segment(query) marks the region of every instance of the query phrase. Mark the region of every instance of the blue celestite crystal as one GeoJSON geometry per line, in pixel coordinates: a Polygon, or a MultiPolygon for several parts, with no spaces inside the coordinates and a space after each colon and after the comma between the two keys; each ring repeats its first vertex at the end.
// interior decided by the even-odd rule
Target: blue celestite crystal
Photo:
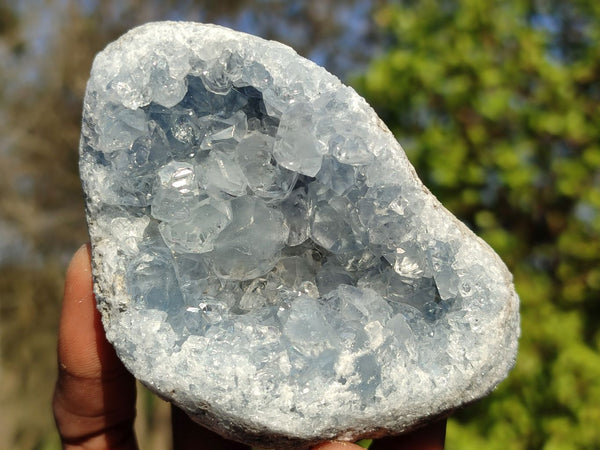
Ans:
{"type": "Polygon", "coordinates": [[[395,139],[360,96],[329,74],[284,46],[215,26],[169,22],[145,25],[130,32],[96,56],[86,94],[81,144],[81,167],[93,253],[95,288],[107,335],[128,368],[147,386],[185,409],[193,418],[226,436],[259,446],[302,447],[331,438],[346,439],[401,432],[489,392],[507,373],[514,361],[519,331],[518,302],[509,273],[495,254],[451,215],[422,186],[395,139]]]}

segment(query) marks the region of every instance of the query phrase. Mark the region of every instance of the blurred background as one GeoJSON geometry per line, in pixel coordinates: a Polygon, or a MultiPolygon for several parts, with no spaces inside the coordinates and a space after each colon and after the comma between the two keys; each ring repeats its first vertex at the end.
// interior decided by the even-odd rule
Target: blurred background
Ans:
{"type": "MultiPolygon", "coordinates": [[[[77,162],[82,99],[93,56],[109,42],[136,24],[163,19],[213,22],[289,44],[301,54],[326,67],[364,95],[396,135],[425,183],[451,211],[496,249],[513,272],[522,303],[522,338],[517,364],[510,376],[487,398],[455,414],[448,424],[447,449],[600,449],[600,45],[600,2],[585,0],[311,0],[307,1],[91,0],[0,0],[0,449],[59,449],[50,407],[55,371],[55,338],[65,268],[72,253],[87,240],[77,162]]],[[[168,405],[142,391],[137,425],[141,448],[168,449],[168,405]]]]}

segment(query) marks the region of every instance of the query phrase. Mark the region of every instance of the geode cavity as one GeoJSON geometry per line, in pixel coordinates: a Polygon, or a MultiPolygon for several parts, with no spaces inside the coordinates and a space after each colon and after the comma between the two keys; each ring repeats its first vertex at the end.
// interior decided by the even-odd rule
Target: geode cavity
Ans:
{"type": "Polygon", "coordinates": [[[419,181],[397,141],[362,98],[329,73],[280,44],[215,26],[188,23],[153,23],[135,29],[104,49],[95,59],[85,99],[80,162],[92,246],[96,296],[109,339],[130,371],[152,390],[183,408],[197,421],[230,438],[262,446],[301,447],[331,438],[348,440],[403,432],[489,392],[504,378],[514,363],[519,332],[518,303],[509,272],[493,251],[443,208],[419,181]]]}

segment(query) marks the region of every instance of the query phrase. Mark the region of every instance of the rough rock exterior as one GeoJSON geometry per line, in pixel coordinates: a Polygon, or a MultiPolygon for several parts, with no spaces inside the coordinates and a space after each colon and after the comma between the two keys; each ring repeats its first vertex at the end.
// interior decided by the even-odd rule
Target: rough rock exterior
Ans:
{"type": "Polygon", "coordinates": [[[144,25],[127,33],[96,56],[85,98],[80,161],[92,247],[96,295],[108,337],[128,369],[150,389],[186,410],[195,420],[230,438],[265,447],[303,447],[331,438],[350,440],[403,432],[488,393],[505,377],[514,363],[519,333],[518,300],[508,271],[493,251],[442,207],[420,182],[397,141],[362,98],[329,73],[282,45],[212,25],[167,22],[144,25]]]}

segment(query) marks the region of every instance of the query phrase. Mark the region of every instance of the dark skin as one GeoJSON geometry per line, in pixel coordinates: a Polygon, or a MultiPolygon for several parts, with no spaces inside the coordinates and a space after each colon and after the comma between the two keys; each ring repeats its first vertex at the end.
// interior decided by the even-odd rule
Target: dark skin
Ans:
{"type": "MultiPolygon", "coordinates": [[[[57,426],[64,448],[69,450],[82,449],[91,450],[110,449],[129,450],[138,448],[133,428],[136,396],[135,379],[124,367],[105,337],[92,290],[92,281],[89,245],[80,248],[75,254],[67,271],[58,340],[58,359],[59,371],[53,401],[53,408],[57,426]]],[[[241,450],[249,447],[226,439],[194,423],[180,410],[172,408],[173,441],[175,449],[241,450]]],[[[378,440],[372,445],[372,449],[386,449],[439,450],[444,448],[445,420],[402,436],[378,440]]],[[[362,448],[354,444],[343,442],[326,442],[314,448],[320,450],[349,450],[362,448]]]]}

